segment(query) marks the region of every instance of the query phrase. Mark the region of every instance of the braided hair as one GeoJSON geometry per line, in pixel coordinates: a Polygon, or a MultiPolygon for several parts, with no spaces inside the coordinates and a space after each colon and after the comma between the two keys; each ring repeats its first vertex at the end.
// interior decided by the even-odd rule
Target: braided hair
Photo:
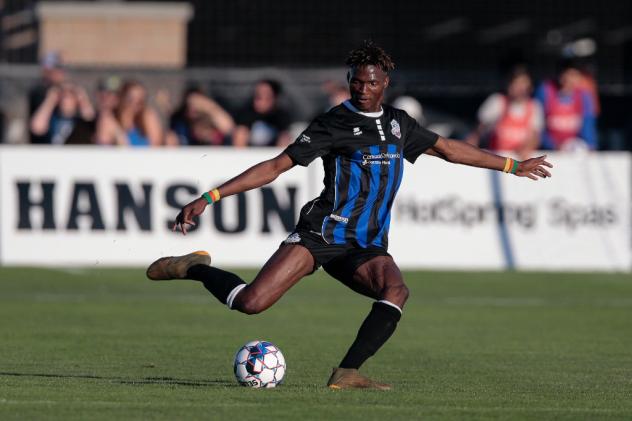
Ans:
{"type": "Polygon", "coordinates": [[[395,65],[391,58],[382,48],[377,46],[371,41],[365,41],[364,45],[351,51],[348,56],[345,63],[350,67],[355,68],[362,66],[373,65],[379,68],[386,73],[394,69],[395,65]]]}

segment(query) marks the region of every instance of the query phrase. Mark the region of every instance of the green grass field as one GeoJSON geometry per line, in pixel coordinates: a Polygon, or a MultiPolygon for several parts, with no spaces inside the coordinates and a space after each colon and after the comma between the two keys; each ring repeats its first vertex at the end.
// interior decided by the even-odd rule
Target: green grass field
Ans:
{"type": "MultiPolygon", "coordinates": [[[[264,417],[270,419],[632,419],[632,279],[627,275],[579,274],[411,272],[405,275],[412,293],[398,330],[378,355],[365,364],[364,372],[395,387],[392,391],[333,391],[323,387],[333,366],[338,363],[370,307],[370,301],[354,294],[321,272],[303,281],[272,308],[259,316],[246,316],[220,306],[201,285],[188,281],[150,283],[141,269],[52,270],[0,267],[0,419],[250,419],[264,417]],[[285,384],[275,390],[255,390],[238,386],[232,375],[232,357],[241,344],[253,339],[268,339],[280,346],[289,364],[285,384]]],[[[253,272],[239,271],[246,278],[253,272]]]]}

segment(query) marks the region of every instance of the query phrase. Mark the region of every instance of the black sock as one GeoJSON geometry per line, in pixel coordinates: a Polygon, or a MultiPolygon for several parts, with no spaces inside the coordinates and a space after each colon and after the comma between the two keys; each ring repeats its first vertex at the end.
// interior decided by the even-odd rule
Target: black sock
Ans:
{"type": "Polygon", "coordinates": [[[195,265],[188,269],[187,274],[188,278],[202,282],[205,288],[210,292],[221,302],[226,305],[227,301],[227,297],[234,288],[245,283],[240,277],[232,273],[210,266],[199,264],[200,265],[195,265]]]}
{"type": "Polygon", "coordinates": [[[340,364],[339,368],[352,368],[357,369],[370,357],[375,354],[380,347],[388,340],[395,330],[398,322],[401,317],[400,311],[392,306],[381,302],[375,302],[369,314],[359,329],[357,337],[340,364]]]}

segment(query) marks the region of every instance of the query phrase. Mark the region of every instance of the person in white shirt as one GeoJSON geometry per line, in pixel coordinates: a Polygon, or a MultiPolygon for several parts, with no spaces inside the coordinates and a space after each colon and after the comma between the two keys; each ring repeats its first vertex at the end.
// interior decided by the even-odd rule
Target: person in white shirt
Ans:
{"type": "Polygon", "coordinates": [[[510,74],[507,86],[506,93],[494,93],[485,100],[478,110],[478,128],[466,139],[470,143],[476,145],[487,145],[489,149],[496,151],[512,152],[522,159],[531,155],[534,150],[538,148],[544,124],[543,110],[539,102],[531,97],[533,87],[530,75],[524,68],[518,67],[510,74]]]}

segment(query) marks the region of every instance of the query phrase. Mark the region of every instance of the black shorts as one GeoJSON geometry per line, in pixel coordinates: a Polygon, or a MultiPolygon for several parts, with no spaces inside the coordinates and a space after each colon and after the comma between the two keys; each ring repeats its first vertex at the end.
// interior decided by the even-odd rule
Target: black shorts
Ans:
{"type": "Polygon", "coordinates": [[[298,229],[285,239],[281,245],[301,245],[308,249],[314,259],[314,272],[321,266],[333,277],[340,280],[347,279],[351,279],[359,266],[373,258],[379,256],[391,256],[384,248],[375,246],[364,248],[350,244],[340,245],[327,243],[320,234],[298,229]]]}

